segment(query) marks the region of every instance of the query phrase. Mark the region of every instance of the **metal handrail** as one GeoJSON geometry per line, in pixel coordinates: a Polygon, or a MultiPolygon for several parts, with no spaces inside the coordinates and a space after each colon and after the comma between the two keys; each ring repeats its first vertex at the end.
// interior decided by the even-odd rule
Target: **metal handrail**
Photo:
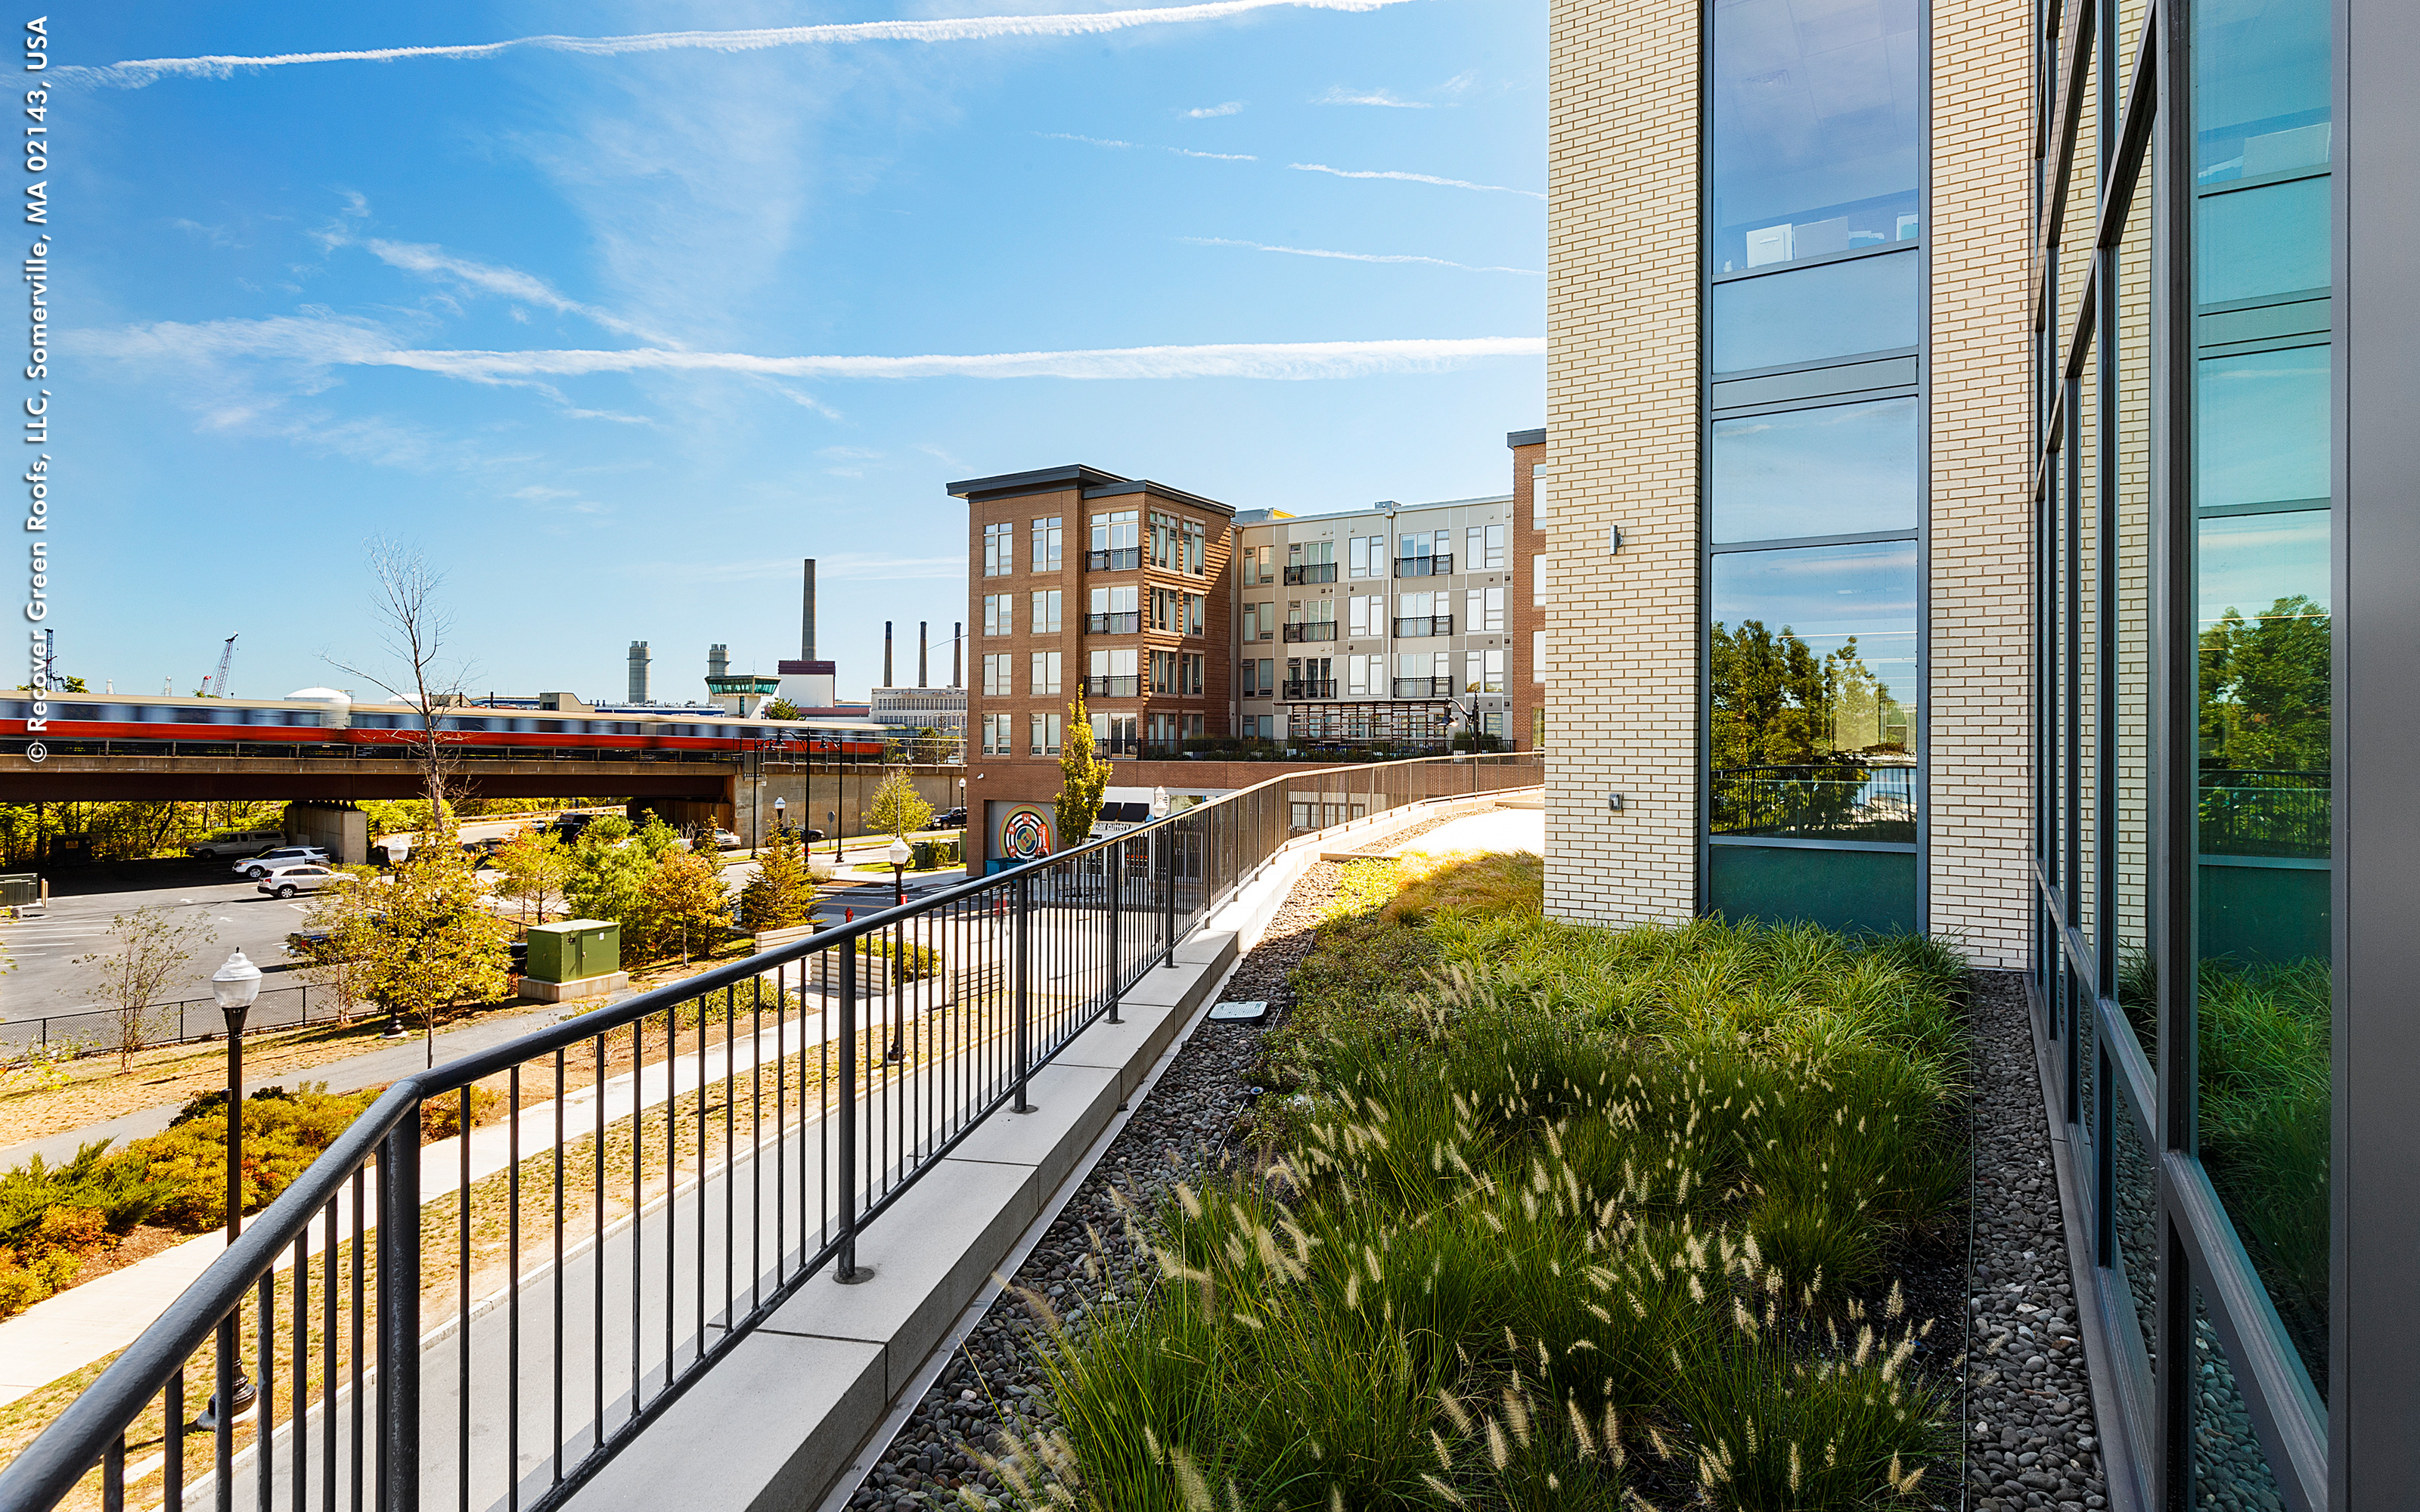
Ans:
{"type": "MultiPolygon", "coordinates": [[[[247,1299],[256,1297],[258,1417],[249,1446],[260,1501],[334,1509],[341,1485],[372,1485],[382,1507],[418,1505],[424,1449],[453,1434],[459,1499],[546,1511],[560,1506],[765,1319],[827,1267],[851,1277],[858,1236],[1001,1106],[1024,1111],[1031,1080],[1154,968],[1173,964],[1176,943],[1246,885],[1296,834],[1291,772],[1161,819],[849,921],[399,1080],[336,1138],[0,1476],[0,1508],[52,1508],[99,1466],[106,1512],[125,1505],[129,1431],[163,1395],[169,1425],[159,1466],[169,1505],[183,1505],[187,1362],[216,1335],[220,1389],[230,1387],[247,1299]],[[436,1412],[424,1423],[422,1107],[458,1098],[460,1272],[436,1412]],[[508,1165],[509,1191],[503,1303],[472,1309],[473,1086],[509,1077],[508,1165]],[[524,1280],[523,1137],[547,1120],[521,1102],[521,1073],[551,1065],[553,1145],[554,1205],[533,1221],[552,1259],[524,1280]],[[573,1143],[566,1095],[582,1046],[594,1047],[595,1212],[579,1235],[563,1207],[573,1143]],[[566,1349],[582,1341],[566,1309],[566,1274],[576,1260],[594,1293],[593,1420],[566,1420],[566,1349]],[[503,1353],[504,1474],[473,1496],[472,1396],[503,1353]],[[628,1213],[606,1228],[608,1088],[626,1079],[628,1213]],[[539,1312],[551,1285],[551,1352],[531,1356],[551,1371],[551,1428],[534,1421],[546,1383],[524,1366],[524,1312],[539,1312]],[[709,1161],[708,1035],[721,1012],[722,1157],[709,1161]],[[629,1334],[608,1334],[604,1301],[614,1264],[628,1265],[629,1334]],[[721,1206],[722,1306],[708,1311],[709,1217],[721,1206]],[[776,1080],[769,1148],[763,1126],[766,1067],[786,1079],[795,1026],[799,1088],[776,1080]],[[352,1244],[351,1335],[342,1328],[336,1253],[352,1244]],[[692,1093],[695,1167],[684,1182],[675,1144],[692,1093]],[[323,1235],[319,1342],[313,1343],[311,1242],[323,1235]],[[609,1083],[609,1039],[628,1033],[630,1071],[609,1083]],[[629,1389],[608,1396],[608,1342],[624,1351],[629,1389]],[[809,1041],[810,993],[840,1032],[809,1041]],[[649,1075],[663,1085],[660,1134],[650,1131],[649,1075]],[[661,1016],[663,1056],[646,1059],[645,1021],[661,1016]],[[649,1319],[641,1290],[643,1266],[662,1304],[649,1319]],[[771,1244],[765,1234],[767,1160],[773,1161],[771,1244]],[[279,1351],[281,1287],[296,1324],[279,1351]],[[678,1295],[686,1242],[693,1305],[678,1295]],[[352,1430],[337,1408],[349,1369],[352,1430]],[[810,1165],[825,1176],[817,1203],[808,1201],[810,1165]],[[860,993],[866,971],[884,974],[884,991],[860,993]],[[680,1013],[694,1004],[693,1062],[680,1013]],[[314,1350],[324,1356],[317,1401],[310,1389],[314,1350]],[[536,1460],[521,1452],[523,1429],[537,1435],[536,1460]],[[442,1412],[448,1379],[458,1412],[442,1412]]],[[[1541,764],[1529,754],[1401,760],[1316,772],[1322,811],[1344,794],[1355,817],[1420,800],[1535,785],[1541,764]]],[[[224,1420],[212,1435],[218,1504],[233,1504],[238,1428],[224,1420]]]]}

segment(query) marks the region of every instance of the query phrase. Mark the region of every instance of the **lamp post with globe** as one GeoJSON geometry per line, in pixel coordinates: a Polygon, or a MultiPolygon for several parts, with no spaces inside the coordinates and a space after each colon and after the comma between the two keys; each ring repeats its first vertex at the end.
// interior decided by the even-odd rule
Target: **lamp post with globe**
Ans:
{"type": "MultiPolygon", "coordinates": [[[[247,1014],[260,989],[262,973],[238,949],[210,979],[213,995],[224,1015],[228,1040],[226,1106],[226,1238],[230,1249],[240,1238],[241,1203],[242,1034],[247,1014]]],[[[231,1422],[253,1410],[256,1391],[240,1368],[237,1353],[236,1320],[232,1315],[219,1325],[217,1374],[230,1404],[225,1420],[231,1422]]],[[[203,1430],[215,1430],[221,1423],[220,1396],[215,1394],[196,1423],[203,1430]]]]}
{"type": "MultiPolygon", "coordinates": [[[[391,868],[399,870],[409,857],[411,846],[411,841],[398,836],[388,838],[384,843],[391,868]]],[[[401,1040],[406,1032],[401,1023],[399,1004],[390,1004],[386,1027],[380,1037],[387,1040],[401,1040]]]]}
{"type": "Polygon", "coordinates": [[[912,857],[912,850],[902,836],[895,836],[886,852],[886,858],[894,870],[894,905],[904,904],[904,872],[912,857]]]}

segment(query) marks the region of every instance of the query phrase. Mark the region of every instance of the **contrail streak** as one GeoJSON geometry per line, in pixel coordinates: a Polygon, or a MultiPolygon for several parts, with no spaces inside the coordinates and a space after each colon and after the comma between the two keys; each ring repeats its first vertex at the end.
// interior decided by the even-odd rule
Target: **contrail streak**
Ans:
{"type": "Polygon", "coordinates": [[[1401,171],[1350,171],[1314,163],[1293,163],[1288,165],[1295,170],[1326,174],[1346,178],[1399,180],[1484,192],[1512,193],[1543,200],[1547,197],[1544,193],[1401,171]]]}
{"type": "Polygon", "coordinates": [[[1419,255],[1374,255],[1319,249],[1307,249],[1225,239],[1187,237],[1176,239],[1189,244],[1230,247],[1301,256],[1386,264],[1421,264],[1464,270],[1508,273],[1543,277],[1544,270],[1509,267],[1472,265],[1419,255]]]}
{"type": "Polygon", "coordinates": [[[596,38],[545,35],[484,43],[248,55],[228,54],[131,60],[101,67],[63,67],[54,71],[66,80],[133,88],[171,76],[227,78],[239,69],[327,63],[486,58],[519,50],[545,50],[597,56],[684,50],[732,52],[880,41],[939,42],[1028,37],[1047,38],[1097,35],[1144,26],[1210,22],[1265,8],[1287,8],[1358,12],[1373,10],[1405,0],[1214,0],[1204,4],[1053,15],[974,17],[915,21],[892,21],[724,31],[687,31],[596,38]]]}

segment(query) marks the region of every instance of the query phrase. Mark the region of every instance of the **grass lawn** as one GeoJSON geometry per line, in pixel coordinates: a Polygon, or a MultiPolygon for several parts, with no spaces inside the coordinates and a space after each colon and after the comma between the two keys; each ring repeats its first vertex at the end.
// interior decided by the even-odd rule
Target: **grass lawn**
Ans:
{"type": "Polygon", "coordinates": [[[1951,1490],[1950,1342],[1908,1311],[1899,1272],[1964,1204],[1965,1153],[1958,1124],[1964,1040],[1953,1005],[1965,967],[1942,946],[1710,922],[1612,933],[1545,919],[1536,856],[1492,856],[1404,875],[1395,861],[1352,863],[1316,950],[1292,979],[1297,1005],[1270,1039],[1256,1161],[1131,1222],[1157,1262],[1147,1292],[1045,1336],[1051,1423],[1027,1425],[997,1469],[1021,1504],[1135,1512],[1261,1509],[1926,1506],[1951,1490]]]}

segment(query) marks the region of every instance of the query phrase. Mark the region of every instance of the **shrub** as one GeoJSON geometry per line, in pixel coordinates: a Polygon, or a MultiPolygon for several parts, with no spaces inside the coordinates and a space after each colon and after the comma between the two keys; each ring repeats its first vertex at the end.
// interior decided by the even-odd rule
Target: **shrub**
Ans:
{"type": "MultiPolygon", "coordinates": [[[[306,1084],[291,1094],[280,1086],[259,1088],[244,1103],[240,1180],[244,1211],[254,1211],[272,1200],[376,1099],[376,1090],[331,1095],[321,1084],[306,1084]]],[[[152,1178],[166,1186],[157,1215],[171,1226],[199,1233],[225,1223],[225,1094],[219,1090],[189,1102],[164,1133],[131,1143],[126,1155],[141,1160],[152,1178]]]]}
{"type": "MultiPolygon", "coordinates": [[[[461,1133],[461,1093],[458,1091],[444,1093],[424,1100],[419,1109],[422,1143],[433,1143],[455,1137],[461,1133]]],[[[473,1084],[468,1089],[472,1096],[471,1121],[473,1127],[486,1126],[504,1112],[506,1100],[504,1093],[473,1084]]]]}
{"type": "Polygon", "coordinates": [[[890,962],[892,981],[903,982],[925,980],[938,974],[941,957],[934,948],[909,943],[886,934],[861,936],[857,944],[857,954],[877,958],[890,962]]]}

